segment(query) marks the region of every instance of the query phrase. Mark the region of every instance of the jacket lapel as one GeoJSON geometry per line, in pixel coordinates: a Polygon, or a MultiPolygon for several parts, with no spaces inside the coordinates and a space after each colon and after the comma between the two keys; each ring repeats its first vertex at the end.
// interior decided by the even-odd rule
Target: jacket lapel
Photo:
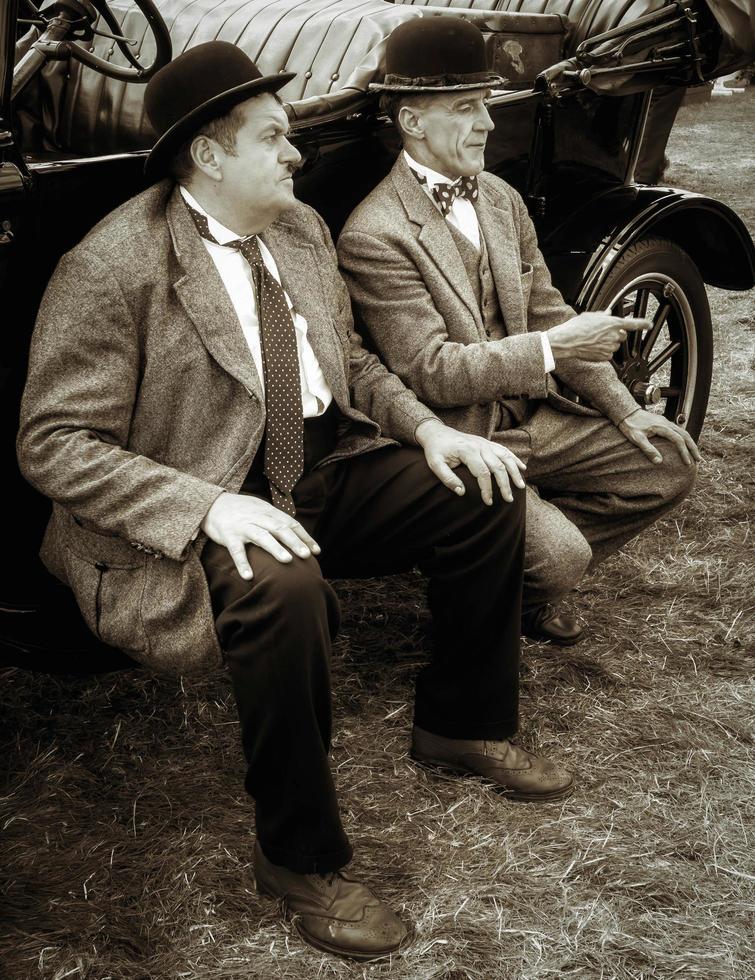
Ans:
{"type": "Polygon", "coordinates": [[[302,240],[302,233],[295,223],[284,216],[274,223],[260,236],[274,257],[284,289],[294,305],[294,311],[304,317],[307,322],[307,338],[314,352],[324,376],[339,406],[343,408],[349,402],[348,385],[345,369],[343,347],[336,331],[331,313],[334,303],[326,298],[314,246],[310,243],[302,240]]]}
{"type": "Polygon", "coordinates": [[[412,173],[401,151],[391,173],[392,181],[409,219],[417,228],[417,239],[433,260],[439,272],[444,276],[471,313],[479,330],[483,329],[480,310],[460,254],[445,220],[412,173]]]}
{"type": "Polygon", "coordinates": [[[167,207],[167,218],[177,259],[184,272],[174,283],[176,295],[195,327],[209,353],[224,370],[242,384],[250,393],[254,392],[263,402],[263,388],[250,351],[233,306],[215,265],[205,248],[176,186],[167,207]]]}
{"type": "Polygon", "coordinates": [[[481,233],[485,240],[491,272],[498,296],[508,335],[524,333],[527,329],[527,320],[521,283],[522,270],[517,244],[518,238],[510,209],[500,207],[494,202],[490,193],[481,179],[479,186],[479,195],[476,207],[481,233]]]}

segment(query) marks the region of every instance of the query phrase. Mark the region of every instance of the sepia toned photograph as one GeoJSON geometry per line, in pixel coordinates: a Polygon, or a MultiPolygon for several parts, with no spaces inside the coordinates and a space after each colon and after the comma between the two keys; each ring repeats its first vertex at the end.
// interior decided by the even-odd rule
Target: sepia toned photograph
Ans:
{"type": "Polygon", "coordinates": [[[755,683],[755,442],[755,4],[742,0],[0,0],[0,443],[5,553],[0,582],[0,979],[40,980],[748,980],[755,975],[755,683]]]}

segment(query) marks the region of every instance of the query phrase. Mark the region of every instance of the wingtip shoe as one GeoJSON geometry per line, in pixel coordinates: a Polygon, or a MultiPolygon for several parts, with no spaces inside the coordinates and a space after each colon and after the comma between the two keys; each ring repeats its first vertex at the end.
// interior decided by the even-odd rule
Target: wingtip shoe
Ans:
{"type": "Polygon", "coordinates": [[[562,609],[558,609],[547,603],[522,615],[521,626],[521,635],[539,642],[547,642],[557,646],[571,646],[577,644],[583,639],[585,632],[575,616],[562,609]]]}
{"type": "Polygon", "coordinates": [[[495,784],[507,799],[529,802],[547,802],[560,800],[570,795],[574,787],[573,775],[567,770],[550,761],[535,755],[505,740],[471,740],[446,738],[414,726],[413,731],[411,756],[419,762],[459,772],[476,774],[495,784]]]}
{"type": "Polygon", "coordinates": [[[408,930],[402,921],[364,885],[352,879],[342,870],[325,874],[299,874],[267,860],[258,843],[255,848],[254,867],[257,888],[260,893],[280,900],[286,912],[293,913],[293,922],[303,940],[312,946],[323,951],[361,961],[382,958],[398,951],[407,938],[408,930]]]}

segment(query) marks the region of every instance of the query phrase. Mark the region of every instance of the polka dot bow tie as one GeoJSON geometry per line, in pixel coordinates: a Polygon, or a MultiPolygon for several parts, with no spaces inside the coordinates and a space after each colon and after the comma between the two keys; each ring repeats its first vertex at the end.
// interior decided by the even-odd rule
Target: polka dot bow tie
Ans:
{"type": "MultiPolygon", "coordinates": [[[[458,198],[462,198],[474,203],[479,196],[477,176],[465,176],[452,183],[438,183],[433,187],[431,192],[434,199],[437,203],[444,218],[449,214],[454,202],[458,198]]],[[[427,185],[427,177],[411,169],[420,184],[427,185]]]]}
{"type": "MultiPolygon", "coordinates": [[[[296,513],[291,492],[303,473],[304,456],[303,416],[297,342],[294,324],[283,289],[264,263],[256,236],[231,240],[223,245],[239,250],[250,266],[257,301],[265,391],[266,413],[265,443],[263,472],[270,486],[272,504],[292,516],[296,513]]],[[[201,237],[220,245],[210,232],[207,218],[186,203],[201,237]]]]}

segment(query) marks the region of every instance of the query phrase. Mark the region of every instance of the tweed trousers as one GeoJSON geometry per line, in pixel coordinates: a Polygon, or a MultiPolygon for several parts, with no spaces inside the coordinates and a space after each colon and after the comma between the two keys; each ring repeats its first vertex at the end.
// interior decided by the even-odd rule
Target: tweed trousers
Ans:
{"type": "Polygon", "coordinates": [[[524,457],[527,462],[527,549],[523,605],[526,610],[557,599],[576,586],[586,571],[595,566],[680,503],[691,491],[697,472],[696,465],[685,466],[672,442],[660,438],[651,440],[663,457],[663,463],[653,463],[606,418],[569,414],[542,403],[522,426],[495,434],[495,439],[524,457]]]}
{"type": "MultiPolygon", "coordinates": [[[[588,417],[560,411],[545,403],[510,399],[501,401],[502,423],[496,438],[508,445],[513,438],[528,462],[527,519],[523,605],[525,612],[549,601],[554,602],[577,585],[585,572],[680,502],[690,489],[696,470],[683,464],[674,447],[665,440],[658,446],[665,460],[659,465],[651,463],[607,418],[588,417]]],[[[494,286],[484,237],[479,251],[449,223],[449,228],[478,301],[488,340],[505,338],[506,328],[494,286]]]]}

